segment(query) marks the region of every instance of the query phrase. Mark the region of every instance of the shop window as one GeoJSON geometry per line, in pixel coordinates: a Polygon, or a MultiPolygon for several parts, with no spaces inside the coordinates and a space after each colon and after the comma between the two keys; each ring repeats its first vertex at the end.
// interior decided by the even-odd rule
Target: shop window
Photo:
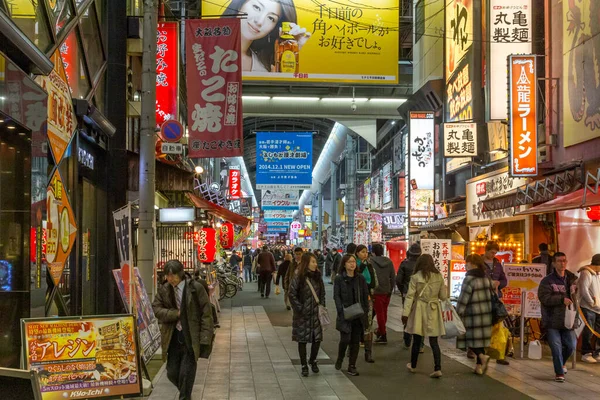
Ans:
{"type": "Polygon", "coordinates": [[[50,10],[50,14],[53,19],[53,24],[54,22],[56,36],[58,37],[64,28],[73,18],[74,14],[70,0],[54,0],[48,2],[48,9],[50,10]]]}
{"type": "Polygon", "coordinates": [[[67,37],[60,47],[61,54],[65,71],[70,88],[72,97],[75,98],[86,98],[90,90],[90,85],[82,57],[83,52],[80,43],[80,39],[76,28],[67,37]]]}
{"type": "Polygon", "coordinates": [[[43,2],[27,0],[12,0],[7,3],[7,10],[12,20],[20,29],[38,48],[44,52],[48,51],[53,46],[53,41],[49,25],[49,21],[45,13],[43,2]]]}
{"type": "Polygon", "coordinates": [[[81,20],[81,26],[83,34],[83,42],[86,53],[90,74],[93,80],[104,62],[104,54],[102,46],[102,39],[100,34],[98,22],[95,9],[92,4],[85,12],[81,20]]]}

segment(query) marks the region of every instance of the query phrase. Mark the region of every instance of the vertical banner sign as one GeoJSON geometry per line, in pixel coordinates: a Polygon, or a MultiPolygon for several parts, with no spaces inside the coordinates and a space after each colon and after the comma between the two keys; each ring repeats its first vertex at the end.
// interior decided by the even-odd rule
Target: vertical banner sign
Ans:
{"type": "Polygon", "coordinates": [[[179,70],[179,24],[176,22],[160,22],[157,27],[156,74],[156,125],[161,127],[163,123],[169,120],[178,118],[179,70]]]}
{"type": "Polygon", "coordinates": [[[390,162],[383,166],[383,209],[387,209],[392,208],[392,163],[390,162]]]}
{"type": "Polygon", "coordinates": [[[243,121],[241,97],[242,92],[240,19],[233,18],[197,20],[186,20],[186,64],[189,141],[189,158],[206,158],[243,156],[243,121]]]}
{"type": "Polygon", "coordinates": [[[47,76],[41,75],[36,78],[37,83],[48,93],[47,133],[50,146],[56,165],[60,164],[67,147],[71,139],[76,127],[76,118],[73,107],[71,95],[60,52],[57,50],[51,57],[54,67],[51,73],[47,76]]]}
{"type": "Polygon", "coordinates": [[[373,210],[381,210],[380,201],[380,179],[379,170],[371,178],[371,204],[370,208],[373,210]]]}
{"type": "Polygon", "coordinates": [[[402,169],[403,165],[404,154],[403,141],[403,136],[397,133],[393,140],[393,170],[394,174],[398,172],[402,169]]]}
{"type": "Polygon", "coordinates": [[[473,120],[473,84],[472,86],[474,68],[473,31],[473,0],[445,0],[445,63],[446,95],[446,122],[473,120]]]}
{"type": "Polygon", "coordinates": [[[241,174],[239,166],[234,166],[229,168],[229,198],[232,200],[241,199],[241,174]]]}
{"type": "Polygon", "coordinates": [[[409,216],[410,226],[418,226],[426,224],[429,220],[433,219],[434,199],[434,116],[432,112],[410,112],[409,137],[409,160],[410,209],[409,216]]]}
{"type": "Polygon", "coordinates": [[[477,156],[477,123],[444,123],[444,157],[473,157],[477,156]]]}
{"type": "Polygon", "coordinates": [[[509,55],[514,54],[529,54],[532,50],[532,35],[531,0],[489,0],[490,4],[489,25],[489,40],[490,44],[489,63],[489,119],[494,120],[506,120],[508,116],[506,110],[508,95],[506,84],[508,71],[506,67],[506,62],[509,55]]]}
{"type": "Polygon", "coordinates": [[[51,276],[55,285],[59,283],[67,260],[70,254],[77,235],[77,228],[74,214],[72,209],[58,168],[56,168],[53,174],[47,189],[47,214],[48,212],[47,232],[46,257],[51,276]]]}
{"type": "Polygon", "coordinates": [[[510,99],[509,104],[510,124],[510,167],[512,176],[537,176],[538,172],[537,124],[537,102],[536,59],[535,55],[510,55],[509,60],[509,81],[510,99]]]}
{"type": "Polygon", "coordinates": [[[361,211],[355,211],[354,220],[354,233],[353,242],[359,244],[365,244],[365,245],[369,243],[369,213],[361,211]]]}
{"type": "Polygon", "coordinates": [[[369,211],[371,207],[371,178],[367,178],[364,183],[363,188],[364,186],[364,211],[369,211]]]}
{"type": "Polygon", "coordinates": [[[422,239],[421,242],[422,254],[430,254],[433,258],[436,267],[444,277],[444,282],[447,282],[451,258],[451,239],[422,239]]]}
{"type": "Polygon", "coordinates": [[[115,231],[121,271],[121,276],[125,292],[125,296],[126,300],[125,304],[131,311],[133,296],[132,259],[133,255],[132,234],[131,204],[129,202],[126,206],[113,212],[115,231]]]}
{"type": "Polygon", "coordinates": [[[135,321],[133,315],[106,315],[90,317],[58,317],[21,320],[21,329],[24,365],[26,369],[37,371],[40,379],[41,400],[111,398],[131,397],[141,394],[142,379],[136,335],[135,321]]]}
{"type": "Polygon", "coordinates": [[[451,260],[450,265],[450,281],[449,294],[451,298],[457,299],[460,295],[462,287],[463,282],[466,276],[466,262],[463,260],[451,260]]]}
{"type": "Polygon", "coordinates": [[[371,243],[376,243],[382,241],[383,226],[383,221],[382,214],[378,213],[370,213],[369,224],[369,230],[371,237],[371,243]]]}

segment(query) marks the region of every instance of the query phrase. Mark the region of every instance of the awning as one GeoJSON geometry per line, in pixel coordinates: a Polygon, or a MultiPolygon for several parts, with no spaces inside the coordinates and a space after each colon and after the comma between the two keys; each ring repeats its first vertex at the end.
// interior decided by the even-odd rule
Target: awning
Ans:
{"type": "Polygon", "coordinates": [[[580,190],[558,197],[555,199],[515,214],[518,215],[541,214],[574,209],[584,208],[593,206],[600,205],[600,192],[594,193],[588,190],[584,198],[584,193],[585,189],[580,189],[580,190]]]}
{"type": "Polygon", "coordinates": [[[192,193],[188,192],[186,194],[195,207],[205,210],[210,213],[230,222],[242,227],[246,228],[250,225],[251,221],[244,217],[218,205],[211,202],[192,193]]]}
{"type": "Polygon", "coordinates": [[[517,195],[518,189],[516,189],[501,195],[492,197],[482,200],[482,205],[481,212],[487,212],[501,210],[512,207],[518,207],[517,199],[517,195]]]}
{"type": "Polygon", "coordinates": [[[452,230],[457,225],[466,222],[466,210],[456,212],[451,216],[447,218],[437,220],[432,223],[418,227],[422,231],[429,231],[452,230]]]}

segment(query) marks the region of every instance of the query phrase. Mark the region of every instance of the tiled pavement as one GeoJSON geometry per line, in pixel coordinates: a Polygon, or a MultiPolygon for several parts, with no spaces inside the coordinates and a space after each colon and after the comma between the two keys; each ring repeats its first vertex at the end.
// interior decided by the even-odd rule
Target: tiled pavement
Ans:
{"type": "MultiPolygon", "coordinates": [[[[273,327],[263,307],[237,307],[230,309],[222,309],[220,316],[220,324],[211,360],[199,360],[193,395],[193,399],[213,400],[240,400],[244,399],[287,400],[313,399],[324,400],[367,400],[344,374],[336,370],[326,354],[322,351],[319,356],[322,361],[319,374],[311,374],[307,379],[300,376],[300,366],[291,361],[297,358],[297,347],[289,339],[291,335],[291,328],[273,327]]],[[[169,382],[163,369],[155,379],[155,386],[150,399],[176,399],[178,394],[177,389],[169,382]]]]}

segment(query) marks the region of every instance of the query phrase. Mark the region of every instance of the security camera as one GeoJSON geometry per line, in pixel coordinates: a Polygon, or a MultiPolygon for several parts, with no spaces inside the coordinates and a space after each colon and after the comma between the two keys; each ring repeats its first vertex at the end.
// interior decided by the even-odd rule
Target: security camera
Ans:
{"type": "Polygon", "coordinates": [[[357,110],[357,106],[355,102],[352,102],[351,107],[352,112],[356,112],[357,110]]]}

